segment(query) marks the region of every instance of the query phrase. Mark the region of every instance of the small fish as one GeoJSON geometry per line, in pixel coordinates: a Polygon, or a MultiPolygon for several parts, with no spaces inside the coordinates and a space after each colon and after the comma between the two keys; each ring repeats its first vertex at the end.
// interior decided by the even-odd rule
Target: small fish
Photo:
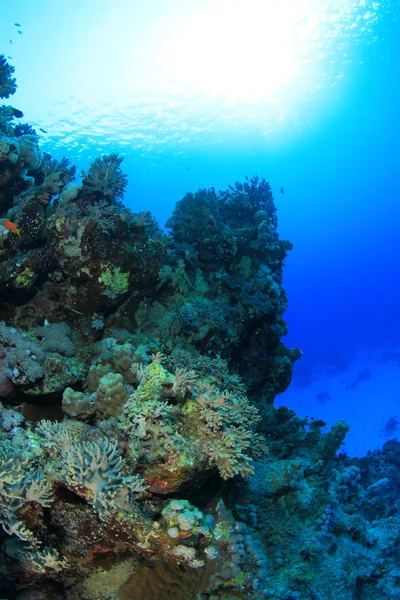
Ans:
{"type": "Polygon", "coordinates": [[[47,133],[47,130],[43,129],[44,128],[39,128],[40,131],[44,133],[47,133]]]}
{"type": "Polygon", "coordinates": [[[282,186],[280,189],[281,194],[284,194],[284,189],[282,186]]]}
{"type": "Polygon", "coordinates": [[[18,33],[22,35],[22,31],[18,30],[18,33]]]}
{"type": "Polygon", "coordinates": [[[11,39],[10,38],[9,42],[11,45],[13,43],[11,39]]]}
{"type": "Polygon", "coordinates": [[[14,23],[14,25],[18,27],[22,27],[22,25],[18,23],[14,23]]]}
{"type": "Polygon", "coordinates": [[[10,112],[14,117],[18,118],[22,118],[24,115],[24,113],[18,109],[15,108],[11,106],[9,108],[10,112]]]}
{"type": "Polygon", "coordinates": [[[10,221],[5,219],[2,219],[1,222],[4,227],[11,232],[17,234],[15,235],[21,236],[20,229],[16,227],[16,225],[10,221]]]}
{"type": "Polygon", "coordinates": [[[85,314],[81,312],[72,308],[68,307],[71,311],[72,312],[79,315],[83,315],[85,314]]]}

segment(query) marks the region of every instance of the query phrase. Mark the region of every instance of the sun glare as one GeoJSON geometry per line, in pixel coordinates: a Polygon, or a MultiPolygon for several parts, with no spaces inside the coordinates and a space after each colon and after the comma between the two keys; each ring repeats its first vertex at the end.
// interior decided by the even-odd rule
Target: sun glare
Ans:
{"type": "Polygon", "coordinates": [[[34,107],[32,122],[39,127],[43,124],[62,145],[67,129],[69,144],[78,143],[82,149],[82,131],[87,138],[89,146],[96,140],[99,145],[117,144],[151,149],[165,147],[169,143],[181,148],[195,137],[199,145],[221,143],[236,134],[259,137],[263,144],[266,137],[308,126],[318,113],[337,100],[349,79],[358,41],[373,38],[371,31],[381,9],[380,3],[369,0],[200,0],[149,0],[145,3],[120,0],[114,4],[103,0],[103,8],[76,23],[74,42],[64,52],[64,46],[56,43],[63,35],[63,25],[51,14],[43,32],[43,45],[25,35],[13,47],[13,54],[28,82],[30,77],[35,85],[20,87],[20,104],[34,107]],[[47,69],[39,68],[34,73],[24,59],[30,47],[35,48],[32,64],[46,65],[49,48],[57,49],[57,68],[49,78],[47,69]],[[47,40],[44,32],[54,30],[54,41],[47,40]]]}
{"type": "Polygon", "coordinates": [[[179,33],[163,54],[161,69],[167,79],[196,94],[222,98],[231,103],[244,100],[255,101],[274,95],[279,88],[298,76],[301,68],[295,45],[293,30],[286,22],[282,12],[275,7],[272,15],[265,9],[255,18],[241,5],[212,12],[212,16],[199,13],[188,16],[181,24],[179,33]]]}
{"type": "Polygon", "coordinates": [[[148,58],[156,75],[153,85],[209,99],[221,99],[227,103],[248,102],[274,102],[290,90],[296,95],[302,85],[317,86],[318,69],[315,64],[331,52],[331,41],[340,36],[346,39],[347,29],[353,24],[360,28],[355,17],[352,21],[352,14],[360,3],[340,0],[325,2],[321,0],[231,0],[218,2],[203,2],[200,6],[172,19],[163,19],[155,25],[156,31],[148,58]]]}

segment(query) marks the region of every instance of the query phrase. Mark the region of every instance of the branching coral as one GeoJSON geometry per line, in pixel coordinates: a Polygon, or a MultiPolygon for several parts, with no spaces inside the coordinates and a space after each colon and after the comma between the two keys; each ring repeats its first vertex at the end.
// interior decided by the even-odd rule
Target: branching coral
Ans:
{"type": "Polygon", "coordinates": [[[255,431],[255,427],[259,420],[258,411],[241,392],[235,393],[221,390],[198,377],[194,371],[179,370],[174,376],[157,361],[141,368],[139,385],[124,407],[121,417],[121,429],[130,435],[130,444],[132,456],[140,458],[143,451],[146,461],[150,461],[150,456],[167,465],[172,459],[174,471],[184,473],[188,468],[205,461],[217,467],[223,479],[227,479],[239,474],[247,478],[253,472],[251,464],[252,458],[261,455],[265,450],[262,438],[255,431]]]}
{"type": "Polygon", "coordinates": [[[252,458],[260,457],[266,450],[262,437],[255,433],[254,428],[260,419],[257,409],[250,405],[245,395],[241,393],[233,394],[229,392],[222,392],[213,386],[207,385],[202,387],[197,399],[202,408],[199,418],[204,423],[200,428],[204,433],[206,437],[202,447],[203,451],[209,456],[210,461],[218,467],[220,474],[225,480],[239,474],[246,478],[254,472],[251,462],[252,458]],[[210,432],[215,435],[210,436],[210,432]]]}
{"type": "Polygon", "coordinates": [[[110,204],[114,204],[117,200],[122,198],[127,184],[127,176],[123,174],[120,166],[124,158],[119,156],[115,153],[95,159],[91,164],[88,171],[82,173],[82,178],[83,190],[88,196],[91,202],[102,200],[110,204]]]}
{"type": "Polygon", "coordinates": [[[12,77],[12,75],[16,69],[8,63],[4,55],[0,55],[0,98],[8,98],[9,96],[14,94],[17,88],[16,79],[12,77]]]}

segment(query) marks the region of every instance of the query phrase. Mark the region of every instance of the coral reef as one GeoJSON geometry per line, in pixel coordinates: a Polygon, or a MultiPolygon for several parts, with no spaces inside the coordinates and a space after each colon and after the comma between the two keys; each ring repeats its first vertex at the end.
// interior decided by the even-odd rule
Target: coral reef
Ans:
{"type": "MultiPolygon", "coordinates": [[[[28,124],[13,122],[24,115],[15,108],[2,105],[0,112],[0,550],[0,597],[9,600],[143,600],[175,598],[183,600],[390,600],[400,596],[398,572],[399,546],[398,476],[400,444],[390,440],[382,450],[355,461],[339,453],[349,426],[341,420],[325,433],[323,421],[299,419],[293,411],[272,406],[275,396],[287,389],[299,350],[287,348],[280,340],[287,332],[284,314],[288,302],[282,284],[284,261],[292,245],[278,236],[276,211],[269,184],[256,176],[217,192],[212,187],[184,195],[168,221],[169,234],[163,233],[148,212],[134,214],[121,203],[127,182],[117,153],[94,159],[80,184],[75,181],[76,169],[65,158],[58,162],[41,151],[37,134],[28,124]]],[[[16,90],[12,67],[0,56],[0,96],[7,97],[16,90]]]]}

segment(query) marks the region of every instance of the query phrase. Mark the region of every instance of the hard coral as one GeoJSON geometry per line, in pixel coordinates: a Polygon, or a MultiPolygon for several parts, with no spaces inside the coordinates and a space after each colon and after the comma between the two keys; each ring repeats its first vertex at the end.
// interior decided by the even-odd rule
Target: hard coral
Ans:
{"type": "Polygon", "coordinates": [[[94,403],[90,395],[75,391],[71,388],[67,387],[63,392],[62,405],[63,412],[69,417],[73,418],[76,417],[83,418],[90,417],[95,411],[94,403]]]}

